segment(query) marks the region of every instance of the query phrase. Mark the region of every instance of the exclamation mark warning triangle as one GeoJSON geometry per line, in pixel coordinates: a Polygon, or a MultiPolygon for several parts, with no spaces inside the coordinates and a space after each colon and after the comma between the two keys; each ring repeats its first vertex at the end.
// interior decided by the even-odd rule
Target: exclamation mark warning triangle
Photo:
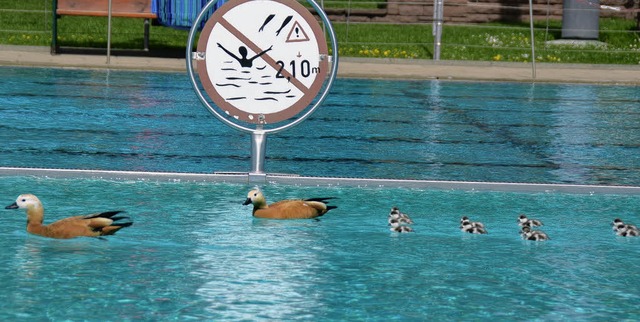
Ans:
{"type": "Polygon", "coordinates": [[[308,36],[304,30],[297,21],[295,21],[290,31],[289,32],[287,37],[286,42],[301,42],[308,41],[310,40],[308,36]]]}

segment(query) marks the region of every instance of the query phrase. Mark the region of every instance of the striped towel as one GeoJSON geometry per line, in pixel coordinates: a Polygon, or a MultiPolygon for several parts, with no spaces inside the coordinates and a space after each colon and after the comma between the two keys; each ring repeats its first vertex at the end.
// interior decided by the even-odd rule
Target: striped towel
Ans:
{"type": "MultiPolygon", "coordinates": [[[[209,1],[216,1],[214,0],[154,0],[152,3],[152,12],[157,14],[159,23],[166,26],[181,29],[190,29],[195,21],[202,8],[204,8],[209,1]]],[[[198,29],[201,30],[208,19],[212,15],[214,10],[215,10],[224,4],[226,0],[219,0],[205,16],[198,29]]]]}

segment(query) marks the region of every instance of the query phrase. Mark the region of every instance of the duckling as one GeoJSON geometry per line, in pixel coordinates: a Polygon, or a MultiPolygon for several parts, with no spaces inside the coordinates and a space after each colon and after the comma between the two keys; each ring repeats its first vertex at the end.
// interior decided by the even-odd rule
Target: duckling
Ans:
{"type": "Polygon", "coordinates": [[[518,219],[518,225],[522,227],[525,223],[529,223],[529,226],[532,227],[538,227],[543,226],[543,223],[539,220],[535,219],[531,219],[527,218],[527,216],[523,214],[521,214],[518,219]]]}
{"type": "Polygon", "coordinates": [[[474,234],[486,234],[488,233],[484,226],[485,225],[480,222],[474,222],[470,221],[468,217],[465,216],[461,218],[460,230],[463,232],[466,232],[474,234]]]}
{"type": "Polygon", "coordinates": [[[612,223],[613,230],[617,232],[618,231],[620,227],[627,226],[627,229],[635,230],[639,230],[638,229],[635,225],[627,224],[626,224],[619,218],[615,218],[612,223]]]}
{"type": "Polygon", "coordinates": [[[532,230],[530,226],[526,225],[522,227],[521,232],[521,236],[524,240],[543,241],[549,240],[549,238],[547,234],[541,231],[537,230],[532,230]]]}
{"type": "Polygon", "coordinates": [[[395,220],[390,220],[389,225],[391,226],[390,230],[394,232],[404,233],[413,232],[414,232],[413,228],[412,228],[409,226],[401,224],[399,221],[395,220]]]}
{"type": "Polygon", "coordinates": [[[640,235],[640,231],[632,225],[630,225],[618,223],[616,231],[616,235],[626,237],[635,237],[640,235]]]}
{"type": "Polygon", "coordinates": [[[337,208],[337,206],[328,206],[326,201],[335,197],[317,198],[305,199],[285,200],[279,201],[268,205],[265,196],[258,188],[249,192],[243,205],[253,204],[253,216],[259,218],[282,219],[308,219],[320,217],[327,213],[329,210],[337,208]]]}
{"type": "Polygon", "coordinates": [[[481,222],[475,222],[470,220],[467,216],[463,216],[460,220],[460,227],[461,229],[463,225],[469,226],[476,228],[480,228],[485,229],[485,225],[481,222]]]}
{"type": "Polygon", "coordinates": [[[624,225],[624,223],[620,218],[616,218],[612,221],[611,225],[614,232],[618,230],[619,228],[620,227],[624,225]]]}
{"type": "Polygon", "coordinates": [[[134,223],[130,222],[115,223],[116,221],[130,218],[123,216],[114,216],[124,211],[111,211],[79,216],[68,217],[52,223],[48,225],[43,225],[44,212],[44,208],[40,200],[34,194],[21,194],[13,204],[5,207],[5,209],[26,209],[27,219],[27,230],[29,233],[51,238],[66,239],[78,237],[97,237],[116,234],[115,233],[121,229],[130,226],[134,223]]]}
{"type": "Polygon", "coordinates": [[[403,224],[411,224],[415,223],[413,221],[408,214],[400,212],[398,208],[396,207],[392,207],[388,218],[390,224],[392,220],[396,220],[403,224]]]}

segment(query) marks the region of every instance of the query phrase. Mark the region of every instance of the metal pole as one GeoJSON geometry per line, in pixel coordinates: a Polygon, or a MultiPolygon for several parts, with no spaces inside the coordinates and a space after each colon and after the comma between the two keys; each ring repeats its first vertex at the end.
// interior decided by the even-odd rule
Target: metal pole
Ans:
{"type": "Polygon", "coordinates": [[[437,0],[434,4],[434,17],[432,34],[434,35],[434,55],[433,57],[435,61],[440,61],[441,41],[442,33],[443,11],[443,0],[437,0]]]}
{"type": "Polygon", "coordinates": [[[250,180],[252,176],[258,179],[264,179],[265,174],[264,169],[265,158],[266,150],[266,133],[263,129],[262,125],[258,125],[256,129],[252,132],[251,141],[251,170],[249,174],[250,180]]]}
{"type": "Polygon", "coordinates": [[[56,54],[58,50],[57,35],[57,16],[56,12],[57,8],[57,0],[53,0],[52,3],[53,8],[52,9],[53,16],[52,23],[52,37],[51,50],[51,54],[56,54]]]}
{"type": "Polygon", "coordinates": [[[529,7],[530,23],[531,43],[532,63],[532,78],[536,80],[536,67],[535,62],[536,58],[535,53],[534,30],[533,17],[532,0],[529,0],[529,7]]]}
{"type": "Polygon", "coordinates": [[[112,17],[112,0],[108,0],[108,24],[107,45],[107,59],[106,63],[110,65],[111,45],[111,37],[112,17]]]}

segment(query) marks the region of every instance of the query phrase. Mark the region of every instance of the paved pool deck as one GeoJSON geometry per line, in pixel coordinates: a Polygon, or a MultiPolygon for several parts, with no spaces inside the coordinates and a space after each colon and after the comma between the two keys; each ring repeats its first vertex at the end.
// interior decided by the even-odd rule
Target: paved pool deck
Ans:
{"type": "MultiPolygon", "coordinates": [[[[552,82],[640,85],[640,65],[610,65],[537,63],[535,67],[535,79],[532,64],[522,63],[490,62],[444,61],[400,59],[378,59],[341,57],[338,66],[338,77],[417,80],[424,79],[491,81],[552,82]]],[[[12,46],[0,45],[0,66],[32,66],[74,68],[98,68],[163,71],[186,71],[185,58],[162,58],[138,56],[111,56],[108,63],[106,55],[90,55],[68,54],[51,55],[48,47],[12,46]]]]}

